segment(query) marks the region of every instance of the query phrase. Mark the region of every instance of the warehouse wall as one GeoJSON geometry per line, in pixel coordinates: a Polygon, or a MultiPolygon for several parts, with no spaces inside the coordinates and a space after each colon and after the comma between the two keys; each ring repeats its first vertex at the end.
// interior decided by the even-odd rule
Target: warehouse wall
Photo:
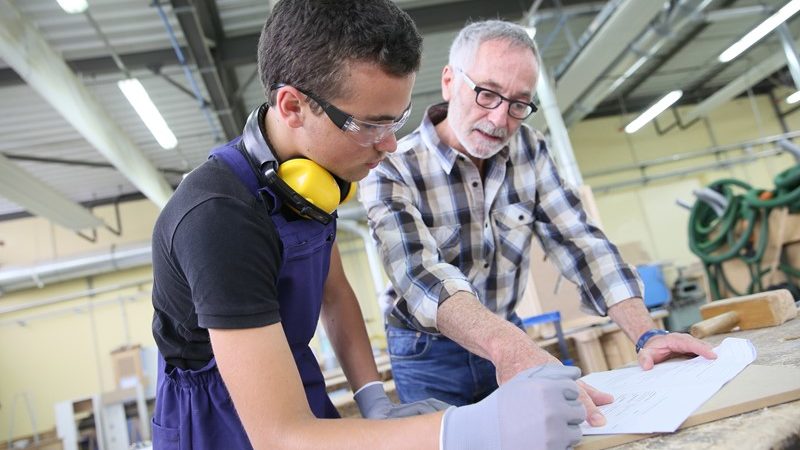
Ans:
{"type": "Polygon", "coordinates": [[[20,394],[26,393],[31,401],[39,431],[54,428],[53,404],[60,401],[88,397],[98,392],[113,390],[114,384],[110,354],[112,350],[127,344],[154,345],[150,327],[152,312],[150,303],[151,269],[146,266],[136,269],[61,283],[36,290],[10,294],[0,302],[3,306],[17,302],[48,298],[80,292],[92,287],[100,288],[144,279],[140,287],[133,287],[99,295],[92,298],[85,297],[68,302],[15,314],[0,316],[0,387],[0,436],[7,437],[13,399],[18,397],[14,412],[14,436],[26,435],[32,432],[29,416],[20,394]]]}
{"type": "MultiPolygon", "coordinates": [[[[105,229],[99,229],[96,242],[92,244],[75,233],[41,218],[31,217],[7,221],[0,221],[0,240],[3,244],[0,248],[0,270],[9,266],[34,264],[88,252],[96,252],[108,249],[113,245],[136,243],[148,244],[151,238],[153,225],[159,213],[158,207],[147,199],[121,203],[121,222],[122,236],[117,236],[105,229]]],[[[112,227],[117,227],[114,207],[110,205],[95,207],[92,212],[112,227]]]]}
{"type": "MultiPolygon", "coordinates": [[[[641,175],[634,171],[599,177],[584,178],[584,182],[593,187],[596,200],[606,232],[615,243],[623,243],[635,240],[640,241],[654,260],[669,260],[681,265],[696,261],[688,247],[686,230],[689,212],[675,204],[676,197],[693,202],[691,191],[721,178],[734,177],[768,190],[774,187],[773,177],[795,163],[792,156],[785,154],[726,169],[712,170],[607,192],[598,189],[601,185],[635,178],[641,175]]],[[[685,130],[676,128],[660,137],[651,123],[631,136],[621,130],[634,116],[620,116],[583,121],[570,129],[570,136],[581,173],[585,174],[626,164],[649,160],[678,153],[702,150],[717,145],[731,144],[783,133],[768,96],[760,96],[753,99],[744,98],[733,101],[713,111],[706,124],[699,122],[685,130]]],[[[647,173],[651,175],[705,165],[716,161],[713,155],[651,168],[647,173]]],[[[786,117],[788,130],[800,130],[800,111],[786,117]]],[[[670,114],[663,114],[659,122],[663,129],[671,123],[670,114]]],[[[733,150],[721,158],[740,157],[745,153],[733,150]]],[[[767,148],[754,147],[753,151],[761,151],[767,148]]],[[[679,108],[684,114],[689,108],[679,108]]]]}
{"type": "MultiPolygon", "coordinates": [[[[150,300],[153,268],[147,266],[28,289],[0,296],[0,309],[111,286],[140,282],[138,286],[89,297],[84,296],[64,303],[0,316],[0,436],[5,440],[8,434],[15,396],[13,436],[24,436],[33,432],[23,398],[19,394],[26,393],[32,403],[39,431],[55,427],[53,403],[88,396],[115,388],[110,355],[111,351],[124,345],[138,344],[148,348],[155,345],[151,332],[152,307],[150,300]]],[[[121,204],[122,236],[116,236],[105,230],[99,230],[97,242],[91,243],[60,227],[40,218],[27,218],[0,222],[0,270],[89,254],[109,252],[112,245],[146,245],[149,241],[159,209],[146,199],[121,204]]],[[[339,230],[338,244],[345,263],[345,271],[360,302],[370,336],[377,347],[386,347],[382,321],[362,239],[354,234],[339,230]]],[[[323,340],[315,339],[312,345],[316,353],[330,364],[334,363],[332,351],[323,340]]],[[[95,208],[94,212],[109,223],[115,222],[113,206],[95,208]]]]}

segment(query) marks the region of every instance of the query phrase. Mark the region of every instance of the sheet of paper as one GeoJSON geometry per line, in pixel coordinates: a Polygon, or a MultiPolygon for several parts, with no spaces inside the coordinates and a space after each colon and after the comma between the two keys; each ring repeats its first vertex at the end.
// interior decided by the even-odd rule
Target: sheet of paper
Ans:
{"type": "Polygon", "coordinates": [[[718,357],[715,361],[699,357],[682,361],[670,361],[658,364],[651,371],[643,371],[638,366],[610,371],[590,373],[581,380],[598,389],[612,394],[615,399],[614,403],[599,407],[608,420],[604,427],[592,427],[584,422],[581,426],[584,435],[603,434],[673,432],[700,406],[718,391],[725,384],[756,359],[756,351],[749,339],[727,338],[714,349],[718,357]]]}

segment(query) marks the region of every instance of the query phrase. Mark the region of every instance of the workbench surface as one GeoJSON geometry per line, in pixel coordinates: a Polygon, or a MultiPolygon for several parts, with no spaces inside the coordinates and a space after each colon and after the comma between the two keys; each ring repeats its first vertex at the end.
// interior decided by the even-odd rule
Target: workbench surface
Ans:
{"type": "MultiPolygon", "coordinates": [[[[800,448],[800,400],[799,400],[681,430],[675,433],[658,436],[615,447],[621,450],[671,449],[683,450],[696,449],[748,449],[746,450],[800,448]]],[[[758,352],[758,356],[754,364],[765,365],[786,365],[800,367],[800,316],[777,327],[743,331],[711,336],[703,340],[715,346],[726,337],[735,337],[751,339],[758,352]]]]}

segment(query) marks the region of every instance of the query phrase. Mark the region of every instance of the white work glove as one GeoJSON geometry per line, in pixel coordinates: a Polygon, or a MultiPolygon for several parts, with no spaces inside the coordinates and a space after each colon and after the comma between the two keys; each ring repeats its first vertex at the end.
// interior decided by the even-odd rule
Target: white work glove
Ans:
{"type": "Polygon", "coordinates": [[[376,381],[365,385],[355,393],[354,398],[363,417],[367,419],[387,419],[404,417],[425,414],[447,409],[451,405],[432,398],[416,402],[405,404],[396,404],[391,401],[386,394],[382,382],[376,381]]]}
{"type": "Polygon", "coordinates": [[[534,367],[521,372],[482,401],[472,405],[448,409],[443,417],[441,436],[441,450],[476,450],[499,449],[506,450],[527,449],[566,449],[578,443],[582,435],[579,425],[585,418],[585,409],[578,400],[579,388],[575,381],[581,375],[578,368],[552,364],[534,367]]]}

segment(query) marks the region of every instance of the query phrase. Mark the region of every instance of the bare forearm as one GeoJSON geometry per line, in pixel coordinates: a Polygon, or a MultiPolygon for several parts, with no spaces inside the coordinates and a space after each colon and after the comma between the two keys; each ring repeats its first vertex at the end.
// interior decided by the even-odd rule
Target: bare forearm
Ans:
{"type": "Polygon", "coordinates": [[[356,296],[345,275],[338,246],[334,244],[332,251],[329,272],[324,288],[321,316],[328,337],[351,388],[355,391],[365,384],[379,379],[366,330],[364,320],[356,296]]]}
{"type": "Polygon", "coordinates": [[[438,449],[441,423],[443,412],[414,417],[388,420],[347,419],[333,420],[312,419],[296,423],[283,430],[281,442],[276,445],[272,443],[264,448],[309,449],[316,450],[321,448],[330,449],[406,449],[410,448],[427,449],[438,449]]]}
{"type": "Polygon", "coordinates": [[[438,439],[442,418],[442,413],[388,421],[342,420],[327,420],[315,418],[310,410],[299,373],[280,322],[266,327],[231,330],[208,330],[219,369],[239,417],[251,443],[255,449],[377,448],[417,448],[434,449],[438,447],[438,439]]]}
{"type": "Polygon", "coordinates": [[[339,298],[324,304],[322,313],[323,323],[328,337],[340,363],[345,375],[354,391],[369,382],[379,380],[379,377],[364,323],[363,316],[354,295],[339,298]]]}
{"type": "Polygon", "coordinates": [[[613,305],[609,308],[608,313],[609,317],[618,325],[634,343],[637,341],[642,334],[651,329],[656,328],[656,326],[641,298],[633,297],[613,305]]]}
{"type": "Polygon", "coordinates": [[[443,334],[471,352],[493,362],[498,370],[498,378],[501,383],[526,368],[550,362],[558,362],[555,358],[540,348],[520,329],[508,321],[497,316],[487,309],[471,294],[459,291],[440,306],[437,316],[437,326],[443,334]]]}

